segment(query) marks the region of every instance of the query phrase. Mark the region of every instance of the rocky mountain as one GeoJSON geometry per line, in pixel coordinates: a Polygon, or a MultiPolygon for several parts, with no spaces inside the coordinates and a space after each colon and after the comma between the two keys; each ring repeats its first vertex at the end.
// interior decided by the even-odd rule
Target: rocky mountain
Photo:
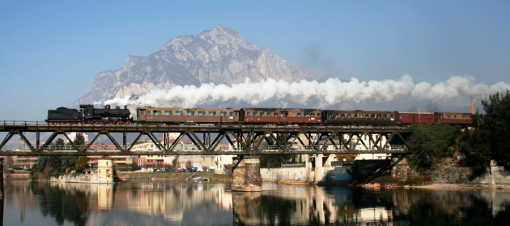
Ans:
{"type": "Polygon", "coordinates": [[[82,103],[91,103],[128,95],[145,93],[155,88],[167,90],[176,85],[192,85],[199,86],[203,83],[228,84],[229,85],[244,82],[246,77],[255,82],[263,79],[272,78],[277,80],[282,79],[286,81],[298,81],[302,79],[323,81],[332,76],[313,70],[307,69],[295,63],[284,60],[278,55],[273,55],[268,48],[259,49],[255,44],[245,43],[239,33],[222,25],[218,25],[212,30],[203,32],[197,36],[183,36],[175,38],[165,44],[157,51],[147,57],[133,56],[128,56],[124,67],[118,70],[100,72],[94,79],[91,91],[70,105],[75,106],[82,103]]]}

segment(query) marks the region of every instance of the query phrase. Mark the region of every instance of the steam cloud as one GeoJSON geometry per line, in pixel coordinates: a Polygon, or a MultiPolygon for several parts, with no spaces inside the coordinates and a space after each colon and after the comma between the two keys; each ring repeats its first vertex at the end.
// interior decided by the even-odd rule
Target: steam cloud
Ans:
{"type": "Polygon", "coordinates": [[[244,83],[229,86],[221,84],[217,85],[212,83],[208,84],[203,84],[199,87],[193,86],[176,86],[168,90],[154,89],[147,93],[135,97],[131,96],[109,100],[102,102],[94,102],[98,105],[108,104],[113,105],[129,105],[142,106],[149,105],[153,106],[170,104],[187,108],[206,103],[216,102],[233,101],[237,103],[244,102],[254,105],[270,100],[279,100],[290,99],[298,103],[305,104],[309,102],[317,103],[321,107],[331,106],[344,101],[353,101],[357,103],[366,100],[374,100],[378,102],[384,102],[406,97],[412,97],[422,100],[446,100],[463,95],[473,98],[485,98],[489,95],[498,92],[503,92],[510,88],[510,83],[500,82],[490,86],[482,83],[474,84],[474,77],[468,76],[452,76],[445,82],[440,82],[433,85],[426,82],[414,83],[412,77],[404,74],[399,80],[363,81],[353,78],[347,83],[333,77],[322,83],[304,80],[290,83],[280,80],[269,79],[258,82],[252,82],[247,78],[244,83]]]}

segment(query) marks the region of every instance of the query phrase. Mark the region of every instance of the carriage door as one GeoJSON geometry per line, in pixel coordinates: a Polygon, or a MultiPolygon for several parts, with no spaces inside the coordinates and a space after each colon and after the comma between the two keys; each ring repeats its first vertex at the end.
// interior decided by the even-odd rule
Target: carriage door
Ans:
{"type": "Polygon", "coordinates": [[[288,112],[289,111],[280,111],[280,124],[285,123],[287,122],[288,112]]]}

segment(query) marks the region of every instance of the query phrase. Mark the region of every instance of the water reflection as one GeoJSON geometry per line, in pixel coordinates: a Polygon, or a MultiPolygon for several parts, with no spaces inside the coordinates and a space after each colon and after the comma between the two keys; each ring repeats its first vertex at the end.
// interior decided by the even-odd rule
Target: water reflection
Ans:
{"type": "Polygon", "coordinates": [[[506,224],[510,218],[510,192],[506,191],[473,190],[441,191],[411,189],[370,191],[340,187],[298,187],[269,184],[263,184],[263,192],[253,193],[230,192],[230,184],[199,183],[177,184],[162,182],[131,183],[112,185],[57,183],[41,183],[24,181],[8,181],[5,187],[4,225],[197,225],[297,225],[320,224],[355,225],[493,225],[506,224]]]}

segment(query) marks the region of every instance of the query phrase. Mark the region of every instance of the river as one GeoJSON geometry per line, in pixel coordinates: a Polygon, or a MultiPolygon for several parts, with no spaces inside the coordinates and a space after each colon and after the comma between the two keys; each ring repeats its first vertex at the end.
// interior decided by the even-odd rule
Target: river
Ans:
{"type": "Polygon", "coordinates": [[[510,221],[510,191],[490,190],[439,190],[409,189],[373,190],[353,189],[349,187],[309,187],[287,186],[268,183],[263,184],[263,191],[258,193],[231,192],[229,183],[173,183],[161,181],[153,182],[133,182],[114,185],[95,184],[58,183],[21,181],[4,181],[5,195],[3,202],[3,225],[137,225],[290,225],[330,224],[343,225],[508,225],[510,221]]]}

